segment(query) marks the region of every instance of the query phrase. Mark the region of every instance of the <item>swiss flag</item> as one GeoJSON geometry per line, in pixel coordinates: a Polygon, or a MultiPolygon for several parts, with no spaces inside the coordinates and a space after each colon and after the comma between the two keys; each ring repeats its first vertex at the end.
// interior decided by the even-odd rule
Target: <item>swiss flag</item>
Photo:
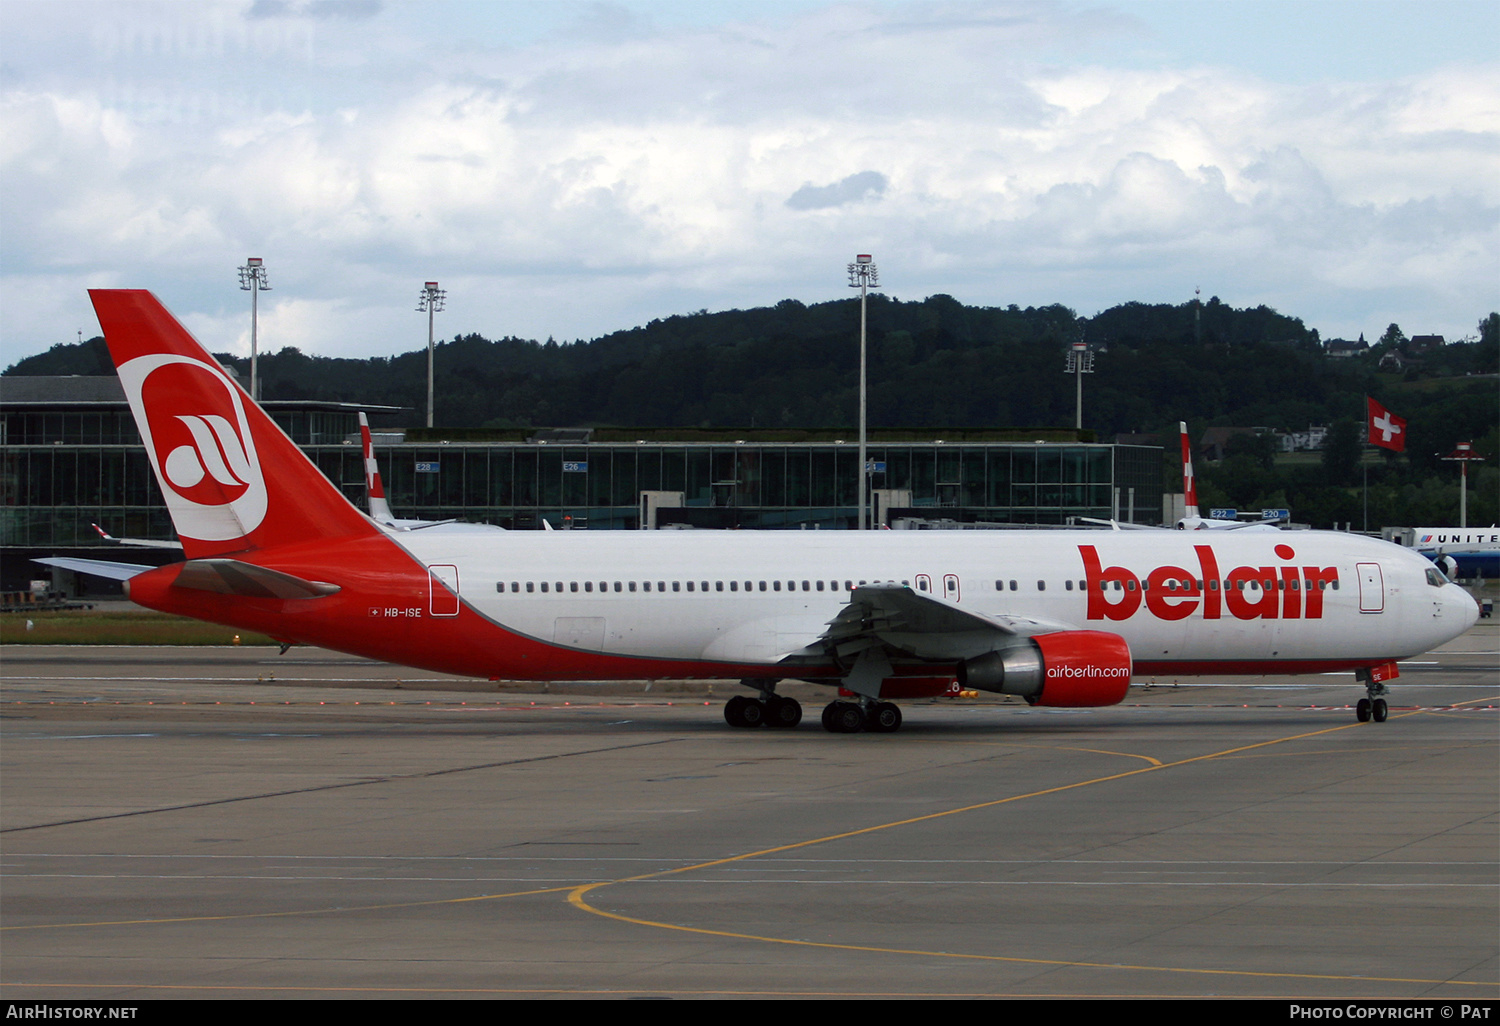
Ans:
{"type": "Polygon", "coordinates": [[[1368,443],[1402,453],[1405,449],[1406,431],[1406,420],[1392,414],[1373,398],[1367,397],[1368,443]]]}

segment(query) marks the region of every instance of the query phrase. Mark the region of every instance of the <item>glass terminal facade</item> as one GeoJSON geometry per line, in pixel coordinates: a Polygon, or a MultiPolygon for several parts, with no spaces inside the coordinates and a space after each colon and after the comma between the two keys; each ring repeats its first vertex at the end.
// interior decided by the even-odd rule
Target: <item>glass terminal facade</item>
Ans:
{"type": "MultiPolygon", "coordinates": [[[[706,527],[781,528],[845,528],[857,522],[857,446],[827,442],[777,444],[748,440],[741,443],[560,444],[482,443],[376,445],[376,454],[393,508],[401,516],[425,519],[468,519],[514,528],[537,527],[544,517],[555,527],[585,522],[589,528],[632,529],[640,526],[639,496],[642,491],[681,493],[683,509],[661,510],[662,520],[706,527]]],[[[869,445],[872,488],[907,492],[881,518],[906,516],[1020,524],[1062,524],[1074,516],[1108,518],[1114,514],[1118,488],[1119,514],[1125,517],[1131,498],[1138,521],[1160,522],[1162,452],[1159,448],[1094,444],[928,443],[869,445]]],[[[360,451],[314,445],[307,451],[328,477],[356,499],[363,491],[360,451]]]]}
{"type": "MultiPolygon", "coordinates": [[[[479,441],[378,443],[375,450],[392,508],[399,517],[482,521],[516,529],[539,528],[544,518],[555,527],[639,528],[641,492],[680,493],[681,508],[660,509],[661,522],[713,527],[838,529],[856,523],[857,446],[846,441],[761,442],[752,435],[742,442],[634,442],[479,441]]],[[[79,547],[99,544],[94,524],[119,537],[171,540],[172,528],[131,416],[115,378],[38,379],[18,389],[14,376],[0,379],[0,547],[79,547]],[[70,382],[64,393],[39,387],[43,380],[70,382]],[[80,381],[101,394],[79,400],[80,381]]],[[[1063,524],[1072,516],[1131,518],[1142,523],[1160,523],[1162,502],[1161,448],[1100,444],[938,440],[871,443],[871,487],[888,490],[881,520],[908,517],[1020,524],[1063,524]]],[[[357,425],[358,405],[271,401],[265,408],[356,506],[363,503],[363,472],[357,425]]]]}

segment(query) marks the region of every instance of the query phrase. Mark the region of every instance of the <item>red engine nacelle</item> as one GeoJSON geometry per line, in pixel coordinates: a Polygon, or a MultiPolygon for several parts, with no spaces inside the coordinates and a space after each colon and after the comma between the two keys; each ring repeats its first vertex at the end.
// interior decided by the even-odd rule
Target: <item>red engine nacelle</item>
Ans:
{"type": "Polygon", "coordinates": [[[958,679],[963,686],[1024,697],[1030,704],[1057,707],[1109,706],[1123,701],[1130,682],[1133,664],[1125,638],[1109,632],[1080,630],[1040,635],[1026,640],[1013,647],[989,653],[965,661],[958,666],[958,679]]]}

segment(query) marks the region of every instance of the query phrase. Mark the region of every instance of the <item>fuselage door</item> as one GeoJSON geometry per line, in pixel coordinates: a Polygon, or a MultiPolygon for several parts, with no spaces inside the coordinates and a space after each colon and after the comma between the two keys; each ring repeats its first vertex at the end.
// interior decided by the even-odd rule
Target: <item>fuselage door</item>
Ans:
{"type": "Polygon", "coordinates": [[[960,581],[958,575],[952,574],[945,574],[943,580],[944,598],[952,602],[956,602],[960,601],[960,581]]]}
{"type": "Polygon", "coordinates": [[[1356,567],[1359,584],[1360,612],[1378,613],[1384,610],[1384,593],[1382,572],[1378,563],[1357,563],[1356,567]]]}
{"type": "Polygon", "coordinates": [[[430,615],[437,617],[446,617],[457,616],[459,612],[459,577],[458,568],[454,565],[433,565],[429,567],[430,615]]]}

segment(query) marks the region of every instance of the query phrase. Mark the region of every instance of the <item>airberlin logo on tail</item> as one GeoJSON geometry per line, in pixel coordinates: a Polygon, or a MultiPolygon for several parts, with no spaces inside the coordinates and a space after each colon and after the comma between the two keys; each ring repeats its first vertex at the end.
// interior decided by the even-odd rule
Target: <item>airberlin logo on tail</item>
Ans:
{"type": "Polygon", "coordinates": [[[267,489],[256,454],[241,393],[216,366],[178,355],[150,354],[121,364],[119,373],[179,535],[203,541],[232,540],[249,534],[262,523],[267,511],[267,489]]]}
{"type": "Polygon", "coordinates": [[[191,436],[191,441],[172,449],[162,464],[166,477],[179,494],[206,504],[215,504],[214,500],[226,496],[231,502],[248,490],[252,473],[246,452],[232,426],[224,417],[215,415],[196,416],[179,414],[176,419],[184,424],[191,436]]]}
{"type": "MultiPolygon", "coordinates": [[[[1175,566],[1156,567],[1143,580],[1124,567],[1103,567],[1094,545],[1079,545],[1087,586],[1087,620],[1126,620],[1135,615],[1143,604],[1152,615],[1163,620],[1178,621],[1200,611],[1203,619],[1218,619],[1227,615],[1237,619],[1319,619],[1323,615],[1324,589],[1338,587],[1337,567],[1275,565],[1256,567],[1241,566],[1222,572],[1210,545],[1194,545],[1198,567],[1191,569],[1175,566]]],[[[1295,560],[1295,551],[1288,545],[1276,544],[1274,553],[1280,560],[1295,560]]]]}

